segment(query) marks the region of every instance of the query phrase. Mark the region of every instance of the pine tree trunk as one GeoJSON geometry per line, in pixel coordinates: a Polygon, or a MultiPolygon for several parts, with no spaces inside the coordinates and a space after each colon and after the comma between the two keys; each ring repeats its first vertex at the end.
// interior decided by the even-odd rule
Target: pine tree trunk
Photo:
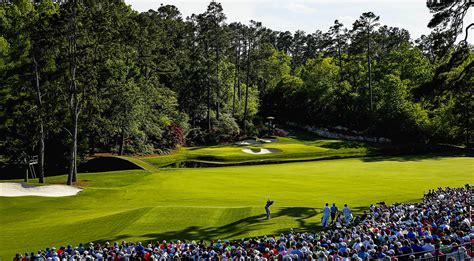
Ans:
{"type": "MultiPolygon", "coordinates": [[[[243,100],[242,99],[242,95],[241,84],[241,79],[240,75],[241,71],[240,54],[240,41],[239,43],[239,60],[237,70],[238,77],[237,78],[238,95],[239,101],[243,100]]],[[[244,49],[244,51],[247,47],[245,43],[244,49]]]]}
{"type": "MultiPolygon", "coordinates": [[[[232,116],[236,115],[235,114],[235,108],[236,92],[236,77],[235,75],[234,78],[234,84],[233,89],[232,104],[232,116]]],[[[236,73],[234,74],[236,75],[236,73]]]]}
{"type": "Polygon", "coordinates": [[[38,162],[39,172],[39,183],[44,183],[44,159],[45,149],[44,136],[45,138],[44,132],[44,128],[42,120],[40,120],[40,131],[39,152],[38,162]]]}
{"type": "Polygon", "coordinates": [[[39,131],[39,155],[38,159],[39,175],[39,183],[44,183],[44,161],[45,145],[44,141],[45,137],[44,130],[43,113],[43,109],[42,96],[40,85],[40,80],[39,73],[38,64],[34,55],[33,56],[34,67],[35,73],[36,87],[37,101],[38,109],[39,131]]]}
{"type": "Polygon", "coordinates": [[[340,76],[340,82],[344,81],[343,80],[343,74],[342,59],[342,55],[340,43],[338,43],[338,56],[339,60],[340,76]]]}
{"type": "Polygon", "coordinates": [[[120,136],[120,140],[119,155],[122,156],[123,156],[124,150],[124,133],[123,128],[120,136]]]}
{"type": "Polygon", "coordinates": [[[216,95],[217,93],[216,100],[217,105],[216,110],[216,118],[218,122],[220,118],[220,89],[219,70],[219,47],[217,47],[216,50],[216,89],[216,95]]]}
{"type": "Polygon", "coordinates": [[[73,131],[71,135],[72,141],[70,156],[70,161],[69,172],[67,184],[72,186],[72,183],[77,181],[77,136],[78,128],[79,106],[79,101],[77,92],[76,73],[77,68],[76,51],[77,46],[76,31],[76,11],[74,8],[71,22],[73,27],[72,32],[69,38],[69,46],[70,76],[71,78],[69,87],[69,91],[70,99],[69,104],[71,113],[72,129],[73,131]]]}
{"type": "Polygon", "coordinates": [[[211,106],[211,91],[210,84],[211,86],[210,77],[210,66],[209,55],[208,44],[206,40],[205,45],[205,51],[207,66],[207,114],[208,132],[212,131],[211,130],[211,118],[210,114],[211,106]]]}
{"type": "MultiPolygon", "coordinates": [[[[73,132],[73,159],[74,157],[73,163],[72,182],[76,182],[77,180],[77,163],[78,159],[77,154],[77,148],[78,120],[79,112],[77,107],[76,107],[75,111],[74,120],[73,125],[74,123],[73,132]]],[[[77,102],[76,105],[77,106],[77,102]]]]}
{"type": "MultiPolygon", "coordinates": [[[[233,117],[235,114],[235,105],[237,88],[241,89],[240,88],[239,84],[240,84],[240,61],[240,41],[237,42],[236,58],[236,62],[237,68],[236,72],[234,76],[234,82],[233,95],[232,112],[233,117]]],[[[239,93],[240,95],[240,90],[239,93]]]]}
{"type": "Polygon", "coordinates": [[[368,80],[370,96],[370,110],[372,113],[373,109],[373,94],[372,85],[371,68],[371,63],[370,46],[370,31],[368,31],[368,51],[367,55],[368,65],[368,80]]]}
{"type": "MultiPolygon", "coordinates": [[[[71,112],[72,116],[71,115],[72,123],[71,121],[72,127],[72,132],[71,134],[72,142],[70,154],[70,158],[69,171],[67,184],[72,186],[72,183],[77,181],[77,135],[78,127],[77,129],[78,117],[78,113],[77,108],[75,104],[75,102],[71,102],[71,106],[72,106],[71,112]]],[[[77,96],[75,95],[72,96],[75,97],[77,96]]],[[[76,100],[73,98],[73,99],[70,100],[76,100]]]]}
{"type": "Polygon", "coordinates": [[[247,126],[248,108],[248,93],[249,87],[250,69],[250,64],[251,66],[250,58],[251,44],[249,40],[247,50],[247,67],[246,86],[245,98],[244,115],[244,134],[247,134],[247,126]]]}
{"type": "Polygon", "coordinates": [[[74,149],[72,145],[71,149],[70,156],[71,157],[69,167],[69,171],[68,176],[67,185],[72,185],[73,181],[73,177],[74,163],[74,149]]]}

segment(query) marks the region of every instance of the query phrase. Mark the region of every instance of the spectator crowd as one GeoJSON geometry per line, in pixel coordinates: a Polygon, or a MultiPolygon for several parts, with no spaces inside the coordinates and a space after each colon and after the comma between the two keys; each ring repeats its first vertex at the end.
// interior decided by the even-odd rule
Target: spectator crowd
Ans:
{"type": "Polygon", "coordinates": [[[311,232],[297,233],[292,230],[286,234],[267,236],[230,241],[229,240],[205,242],[201,241],[168,241],[140,243],[124,242],[112,244],[108,242],[83,244],[74,247],[70,245],[57,248],[53,247],[33,253],[23,255],[17,254],[13,261],[41,261],[108,260],[117,261],[140,260],[204,260],[237,261],[248,260],[315,260],[319,261],[380,260],[424,260],[428,261],[435,260],[473,260],[472,246],[474,242],[474,230],[472,226],[471,207],[473,195],[470,185],[463,188],[440,188],[426,192],[421,203],[406,203],[386,205],[383,201],[371,206],[361,215],[353,219],[349,212],[343,209],[342,213],[335,218],[338,211],[334,203],[330,210],[331,222],[323,217],[323,228],[319,233],[311,232]]]}

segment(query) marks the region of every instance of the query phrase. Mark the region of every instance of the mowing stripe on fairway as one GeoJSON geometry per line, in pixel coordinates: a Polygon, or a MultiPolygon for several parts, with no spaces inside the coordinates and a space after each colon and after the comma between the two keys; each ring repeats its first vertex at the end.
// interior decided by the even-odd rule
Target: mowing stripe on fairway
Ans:
{"type": "MultiPolygon", "coordinates": [[[[474,159],[469,157],[445,157],[414,156],[410,157],[361,158],[281,164],[215,168],[170,169],[153,173],[143,170],[137,170],[79,174],[77,178],[86,184],[83,191],[77,196],[59,198],[29,197],[10,198],[0,197],[0,256],[2,260],[12,258],[16,252],[33,251],[63,244],[96,241],[196,239],[238,239],[245,237],[286,232],[291,228],[298,230],[312,230],[320,228],[321,207],[326,203],[348,204],[354,212],[359,213],[372,203],[383,201],[389,203],[419,201],[426,190],[442,186],[461,186],[474,180],[474,159]],[[268,197],[276,201],[272,209],[272,220],[266,221],[263,207],[268,197]]],[[[47,183],[65,182],[66,176],[46,177],[47,183]]]]}

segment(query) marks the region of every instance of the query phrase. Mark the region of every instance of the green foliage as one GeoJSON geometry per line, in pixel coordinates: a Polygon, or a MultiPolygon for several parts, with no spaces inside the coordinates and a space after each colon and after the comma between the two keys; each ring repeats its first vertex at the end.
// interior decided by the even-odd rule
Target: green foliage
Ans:
{"type": "Polygon", "coordinates": [[[213,118],[213,122],[214,121],[212,125],[214,129],[213,130],[210,136],[210,140],[216,143],[226,142],[233,141],[238,135],[240,131],[239,127],[235,119],[231,115],[227,114],[222,114],[220,120],[213,118]]]}
{"type": "MultiPolygon", "coordinates": [[[[433,25],[437,28],[430,36],[424,36],[414,45],[405,29],[380,24],[378,16],[371,12],[363,13],[350,29],[336,20],[327,32],[278,32],[264,27],[260,22],[252,21],[247,25],[239,23],[228,24],[221,4],[212,1],[205,12],[185,18],[174,5],[162,5],[156,10],[138,13],[121,1],[70,1],[61,5],[48,0],[36,4],[23,0],[0,4],[0,157],[12,161],[22,153],[39,154],[42,141],[46,144],[46,168],[64,170],[64,160],[75,157],[71,152],[76,143],[79,149],[75,155],[82,157],[99,152],[138,154],[166,153],[180,144],[167,128],[175,123],[184,132],[188,144],[229,142],[236,137],[258,135],[258,127],[266,117],[273,116],[279,125],[289,121],[321,127],[343,126],[374,136],[386,136],[396,142],[440,142],[469,144],[472,139],[472,46],[465,42],[458,45],[447,44],[449,38],[443,31],[443,21],[454,20],[439,16],[433,25]]],[[[444,5],[433,8],[438,13],[444,12],[444,5]]]]}
{"type": "MultiPolygon", "coordinates": [[[[257,87],[252,85],[247,89],[249,89],[248,110],[248,116],[250,120],[248,124],[252,125],[251,119],[257,114],[259,107],[259,91],[257,87]]],[[[240,122],[243,121],[244,115],[244,107],[245,99],[241,99],[237,104],[238,108],[241,108],[235,112],[234,116],[236,120],[240,122]]],[[[246,86],[247,85],[243,84],[241,86],[242,90],[246,90],[246,86]]]]}
{"type": "Polygon", "coordinates": [[[268,58],[263,60],[260,64],[259,76],[264,82],[265,90],[270,92],[274,90],[283,79],[284,78],[290,76],[291,68],[291,57],[283,52],[284,51],[279,51],[274,48],[267,45],[263,47],[268,49],[271,54],[268,58]]]}
{"type": "Polygon", "coordinates": [[[465,46],[461,46],[457,49],[452,51],[441,61],[441,65],[437,68],[433,82],[436,88],[432,89],[427,92],[427,96],[431,98],[432,103],[426,104],[431,116],[432,120],[430,128],[434,139],[441,142],[454,141],[469,145],[473,137],[471,129],[474,122],[474,118],[471,112],[474,105],[474,94],[471,87],[474,86],[474,55],[472,51],[472,47],[465,46]]]}

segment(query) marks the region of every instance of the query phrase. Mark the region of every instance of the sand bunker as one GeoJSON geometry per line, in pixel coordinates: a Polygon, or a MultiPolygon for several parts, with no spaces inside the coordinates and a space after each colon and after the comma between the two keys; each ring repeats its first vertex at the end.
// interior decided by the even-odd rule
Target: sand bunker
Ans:
{"type": "Polygon", "coordinates": [[[0,196],[7,197],[33,196],[52,197],[60,197],[77,195],[82,189],[70,186],[62,185],[35,186],[24,183],[0,183],[0,196]]]}
{"type": "Polygon", "coordinates": [[[262,142],[267,143],[277,142],[277,139],[260,139],[262,142]]]}
{"type": "Polygon", "coordinates": [[[277,142],[277,139],[257,139],[259,140],[251,139],[247,139],[242,141],[236,142],[234,143],[237,145],[255,145],[265,143],[277,142]]]}
{"type": "Polygon", "coordinates": [[[281,150],[269,148],[268,149],[264,148],[263,148],[259,151],[255,151],[251,149],[243,149],[241,150],[245,153],[252,154],[265,154],[276,153],[281,152],[281,150]]]}
{"type": "Polygon", "coordinates": [[[251,139],[248,139],[234,143],[237,145],[253,145],[260,144],[260,142],[255,141],[257,140],[251,139]]]}

